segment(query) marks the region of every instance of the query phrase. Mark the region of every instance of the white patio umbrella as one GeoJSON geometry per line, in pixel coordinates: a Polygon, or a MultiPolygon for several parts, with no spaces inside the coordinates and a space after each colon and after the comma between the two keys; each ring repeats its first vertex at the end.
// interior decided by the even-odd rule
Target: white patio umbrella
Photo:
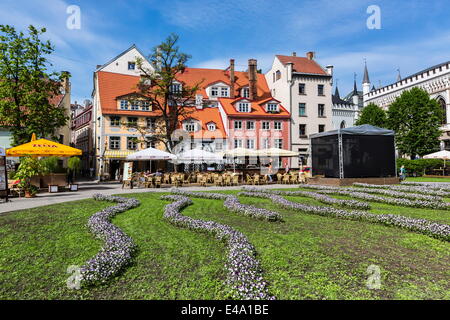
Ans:
{"type": "Polygon", "coordinates": [[[183,152],[178,154],[176,160],[175,158],[174,162],[179,163],[222,163],[223,161],[223,157],[219,154],[217,154],[203,150],[199,149],[193,149],[191,150],[187,150],[183,152]]]}
{"type": "Polygon", "coordinates": [[[441,151],[433,153],[423,156],[423,158],[428,159],[443,159],[444,161],[444,167],[446,167],[446,160],[449,159],[450,159],[450,151],[444,150],[441,151]]]}
{"type": "Polygon", "coordinates": [[[133,160],[137,161],[144,160],[150,160],[150,169],[151,167],[151,161],[154,160],[173,160],[177,158],[176,156],[170,153],[157,149],[150,147],[149,148],[136,152],[127,156],[126,159],[129,160],[133,160]]]}
{"type": "Polygon", "coordinates": [[[233,170],[235,173],[235,163],[234,158],[252,157],[256,157],[258,156],[257,151],[249,149],[240,147],[233,149],[227,150],[222,153],[225,157],[234,159],[233,160],[233,170]]]}
{"type": "Polygon", "coordinates": [[[259,157],[271,157],[275,156],[282,157],[294,157],[299,155],[299,153],[297,152],[292,151],[278,148],[270,148],[266,149],[262,149],[255,151],[259,157]]]}

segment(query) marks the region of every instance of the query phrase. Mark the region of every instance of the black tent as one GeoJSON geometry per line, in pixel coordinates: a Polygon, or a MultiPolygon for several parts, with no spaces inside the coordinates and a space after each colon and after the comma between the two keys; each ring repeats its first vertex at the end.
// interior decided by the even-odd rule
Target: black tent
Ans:
{"type": "Polygon", "coordinates": [[[378,177],[396,177],[396,165],[394,139],[394,131],[381,128],[366,124],[364,125],[330,131],[311,135],[312,171],[313,175],[322,175],[333,178],[355,178],[378,177]]]}

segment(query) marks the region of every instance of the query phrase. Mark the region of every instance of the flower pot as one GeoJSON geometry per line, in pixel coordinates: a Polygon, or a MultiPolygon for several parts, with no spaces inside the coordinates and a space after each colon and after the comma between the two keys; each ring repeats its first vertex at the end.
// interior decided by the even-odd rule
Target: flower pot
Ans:
{"type": "Polygon", "coordinates": [[[28,192],[30,191],[25,191],[25,198],[32,198],[36,197],[36,194],[34,193],[28,192]]]}

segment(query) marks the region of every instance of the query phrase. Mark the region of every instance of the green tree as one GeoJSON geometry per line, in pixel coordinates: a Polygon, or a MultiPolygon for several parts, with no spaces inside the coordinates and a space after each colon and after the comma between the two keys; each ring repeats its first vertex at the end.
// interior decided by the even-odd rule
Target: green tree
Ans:
{"type": "Polygon", "coordinates": [[[180,121],[188,117],[192,110],[195,103],[195,97],[196,93],[200,88],[201,81],[192,87],[177,78],[185,71],[187,62],[191,56],[181,52],[177,44],[179,37],[175,34],[171,34],[164,42],[154,48],[148,58],[153,68],[149,69],[144,67],[142,59],[137,59],[136,63],[139,69],[143,74],[142,79],[139,85],[139,90],[141,94],[149,98],[154,111],[158,112],[160,115],[153,127],[133,125],[140,133],[143,141],[151,142],[151,141],[164,143],[168,151],[173,151],[175,146],[181,141],[171,135],[178,129],[180,121]]]}
{"type": "Polygon", "coordinates": [[[386,113],[383,109],[376,105],[377,104],[370,103],[365,107],[363,108],[359,118],[358,119],[355,124],[358,125],[368,124],[379,127],[383,128],[386,127],[386,122],[387,118],[386,113]]]}
{"type": "Polygon", "coordinates": [[[53,47],[49,41],[41,41],[40,36],[47,31],[43,28],[39,30],[29,25],[27,36],[22,32],[17,32],[14,27],[6,25],[0,25],[0,126],[8,127],[12,134],[12,145],[18,145],[29,141],[33,132],[39,137],[50,137],[56,140],[55,130],[65,125],[68,120],[63,108],[55,105],[51,102],[52,97],[60,94],[61,82],[69,77],[67,73],[48,72],[48,69],[51,65],[45,57],[53,52],[53,47]]]}
{"type": "Polygon", "coordinates": [[[397,147],[401,153],[411,156],[424,155],[439,150],[439,138],[442,133],[440,129],[443,114],[438,102],[430,98],[427,92],[419,88],[412,88],[411,90],[405,91],[391,104],[387,112],[387,121],[389,128],[396,132],[396,141],[397,147]]]}

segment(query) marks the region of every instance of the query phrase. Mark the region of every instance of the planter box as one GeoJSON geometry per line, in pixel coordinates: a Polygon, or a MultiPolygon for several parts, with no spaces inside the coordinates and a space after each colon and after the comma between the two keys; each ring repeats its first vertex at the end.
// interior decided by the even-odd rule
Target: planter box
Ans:
{"type": "Polygon", "coordinates": [[[67,184],[67,174],[63,173],[54,173],[56,174],[52,174],[46,175],[41,177],[41,186],[42,188],[46,188],[50,185],[56,185],[60,187],[65,187],[67,184]]]}

